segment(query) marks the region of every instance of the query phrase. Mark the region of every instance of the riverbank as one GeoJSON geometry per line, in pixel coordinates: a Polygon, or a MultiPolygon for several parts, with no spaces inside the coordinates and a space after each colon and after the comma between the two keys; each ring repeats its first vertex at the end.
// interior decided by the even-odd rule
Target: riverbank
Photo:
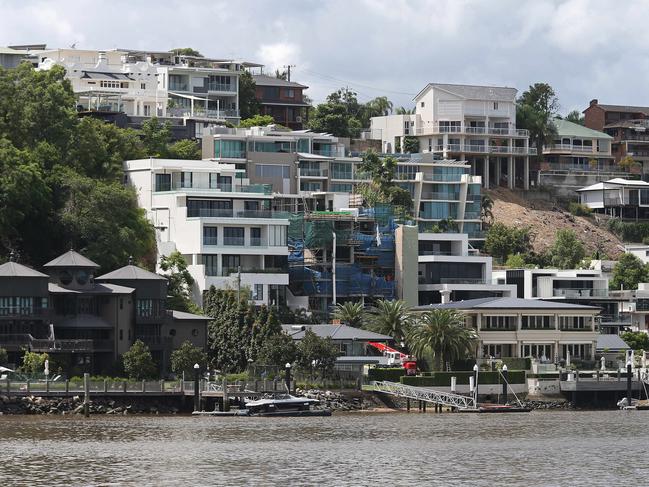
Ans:
{"type": "MultiPolygon", "coordinates": [[[[15,397],[0,396],[0,414],[14,415],[35,414],[50,415],[83,414],[83,398],[79,396],[63,398],[47,398],[35,396],[15,397]]],[[[91,414],[111,414],[115,415],[140,414],[160,414],[171,415],[183,412],[182,405],[176,402],[132,398],[117,399],[103,398],[97,398],[90,401],[89,409],[91,414]]]]}

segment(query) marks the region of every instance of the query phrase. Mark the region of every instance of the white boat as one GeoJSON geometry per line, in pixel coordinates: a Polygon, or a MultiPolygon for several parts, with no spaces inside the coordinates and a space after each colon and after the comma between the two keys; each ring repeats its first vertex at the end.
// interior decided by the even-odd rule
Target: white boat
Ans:
{"type": "Polygon", "coordinates": [[[319,400],[303,397],[298,397],[286,394],[276,395],[271,398],[264,398],[250,401],[246,401],[245,405],[250,415],[263,416],[331,416],[331,410],[327,409],[312,409],[313,406],[319,403],[319,400]]]}

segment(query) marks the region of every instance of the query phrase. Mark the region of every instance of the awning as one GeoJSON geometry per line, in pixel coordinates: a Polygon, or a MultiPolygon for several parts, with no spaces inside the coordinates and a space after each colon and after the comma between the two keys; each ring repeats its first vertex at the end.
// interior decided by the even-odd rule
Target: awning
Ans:
{"type": "Polygon", "coordinates": [[[124,73],[98,72],[88,71],[83,71],[83,74],[80,79],[112,80],[116,80],[135,81],[128,74],[124,73]]]}
{"type": "Polygon", "coordinates": [[[187,95],[169,91],[168,94],[182,98],[201,101],[209,101],[209,98],[204,98],[198,97],[191,95],[187,95]]]}

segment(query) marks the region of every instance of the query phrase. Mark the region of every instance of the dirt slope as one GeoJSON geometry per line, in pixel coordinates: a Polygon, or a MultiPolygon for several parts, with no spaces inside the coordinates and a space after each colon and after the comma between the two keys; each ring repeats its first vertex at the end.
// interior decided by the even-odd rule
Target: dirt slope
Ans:
{"type": "Polygon", "coordinates": [[[493,210],[494,220],[509,225],[530,226],[534,234],[533,247],[535,252],[542,252],[552,245],[555,239],[555,233],[558,229],[567,228],[573,229],[587,248],[587,254],[591,255],[597,248],[598,241],[601,249],[612,259],[616,259],[622,252],[622,242],[613,234],[606,230],[605,222],[601,221],[596,217],[577,217],[545,200],[533,201],[527,200],[507,189],[498,188],[486,192],[494,201],[493,210]]]}

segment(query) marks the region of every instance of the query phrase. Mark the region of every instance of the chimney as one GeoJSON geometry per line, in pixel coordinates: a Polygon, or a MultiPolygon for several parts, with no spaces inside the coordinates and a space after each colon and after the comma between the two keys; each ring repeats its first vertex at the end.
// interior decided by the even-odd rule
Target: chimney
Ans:
{"type": "Polygon", "coordinates": [[[598,99],[592,99],[589,104],[590,107],[594,106],[598,104],[598,99]]]}

